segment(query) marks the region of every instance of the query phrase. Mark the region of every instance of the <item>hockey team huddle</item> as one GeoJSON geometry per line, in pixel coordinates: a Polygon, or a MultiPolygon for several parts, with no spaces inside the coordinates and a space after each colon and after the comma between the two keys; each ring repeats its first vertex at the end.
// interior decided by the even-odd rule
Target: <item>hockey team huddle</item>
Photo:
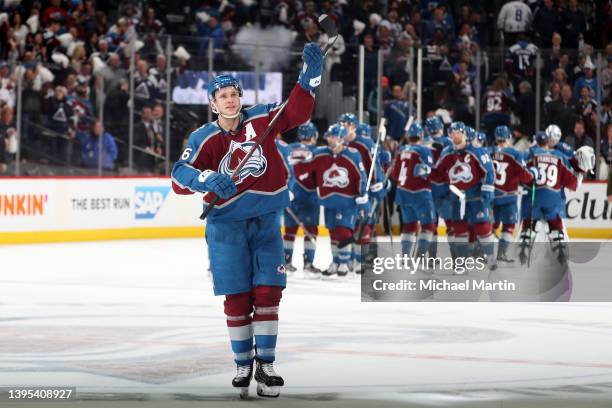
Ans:
{"type": "Polygon", "coordinates": [[[319,272],[313,265],[320,205],[324,208],[325,225],[330,231],[333,262],[322,274],[344,276],[352,271],[358,274],[362,272],[362,246],[368,246],[378,220],[379,208],[388,192],[395,186],[395,201],[401,213],[401,242],[403,254],[435,257],[437,252],[437,232],[439,219],[444,220],[450,253],[453,258],[479,256],[485,258],[489,268],[495,269],[500,262],[509,263],[516,262],[507,252],[514,239],[514,233],[520,219],[519,262],[526,265],[536,236],[536,223],[543,219],[548,225],[548,236],[557,259],[562,265],[568,258],[563,220],[565,213],[565,188],[576,190],[587,172],[592,171],[595,162],[593,148],[583,147],[575,151],[562,141],[559,126],[552,125],[534,135],[534,143],[527,152],[513,148],[511,130],[506,126],[498,126],[494,131],[495,146],[486,146],[487,136],[460,122],[452,122],[446,131],[440,117],[428,117],[422,127],[419,123],[409,124],[404,140],[394,153],[384,150],[373,136],[370,125],[358,122],[356,115],[346,112],[324,133],[327,147],[316,147],[318,132],[311,122],[298,127],[299,141],[288,145],[278,142],[279,149],[293,169],[293,177],[289,183],[292,193],[291,205],[285,214],[285,260],[288,270],[295,270],[291,263],[295,238],[299,225],[304,228],[304,270],[313,273],[319,272]]]}

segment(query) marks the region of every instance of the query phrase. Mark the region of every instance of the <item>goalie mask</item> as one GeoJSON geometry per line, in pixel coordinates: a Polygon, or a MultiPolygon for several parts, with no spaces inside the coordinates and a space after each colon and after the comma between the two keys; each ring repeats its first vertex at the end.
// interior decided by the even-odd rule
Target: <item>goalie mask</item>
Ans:
{"type": "Polygon", "coordinates": [[[576,152],[575,157],[577,161],[577,165],[580,170],[586,173],[590,172],[592,173],[595,166],[595,154],[593,148],[589,146],[581,146],[576,152]]]}

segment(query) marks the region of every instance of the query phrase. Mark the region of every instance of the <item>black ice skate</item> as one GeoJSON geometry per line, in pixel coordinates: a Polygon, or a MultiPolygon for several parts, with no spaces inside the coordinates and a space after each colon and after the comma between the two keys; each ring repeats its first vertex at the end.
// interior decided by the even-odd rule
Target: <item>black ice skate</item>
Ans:
{"type": "Polygon", "coordinates": [[[552,242],[552,247],[553,253],[555,253],[557,257],[558,262],[563,265],[567,262],[568,258],[568,252],[566,243],[564,241],[565,239],[563,231],[554,230],[550,234],[550,238],[552,242]]]}
{"type": "Polygon", "coordinates": [[[284,380],[274,370],[273,363],[256,359],[256,366],[255,379],[257,382],[257,393],[260,397],[277,398],[280,394],[280,387],[284,386],[284,380]]]}
{"type": "Polygon", "coordinates": [[[347,263],[343,263],[339,264],[336,272],[338,276],[343,277],[341,276],[345,276],[349,273],[350,269],[347,263]]]}
{"type": "Polygon", "coordinates": [[[525,265],[527,263],[529,255],[528,254],[529,249],[530,245],[530,237],[525,234],[521,235],[521,242],[519,246],[520,251],[519,254],[519,258],[521,265],[525,265]]]}
{"type": "Polygon", "coordinates": [[[240,399],[247,399],[249,391],[250,382],[252,378],[253,372],[253,363],[247,365],[237,365],[237,373],[232,382],[232,386],[240,390],[240,399]]]}
{"type": "Polygon", "coordinates": [[[309,272],[315,274],[319,274],[321,271],[315,267],[314,266],[312,262],[311,263],[305,255],[304,257],[304,265],[303,270],[304,268],[304,272],[309,272]]]}
{"type": "Polygon", "coordinates": [[[500,262],[512,263],[516,261],[515,260],[508,257],[506,251],[506,249],[501,249],[501,247],[498,251],[497,257],[497,261],[500,262]]]}
{"type": "Polygon", "coordinates": [[[334,262],[329,266],[329,268],[321,272],[322,275],[325,276],[331,276],[337,273],[338,268],[338,264],[334,262]]]}
{"type": "Polygon", "coordinates": [[[292,265],[292,255],[290,254],[285,254],[285,268],[287,272],[294,272],[298,269],[292,265]]]}

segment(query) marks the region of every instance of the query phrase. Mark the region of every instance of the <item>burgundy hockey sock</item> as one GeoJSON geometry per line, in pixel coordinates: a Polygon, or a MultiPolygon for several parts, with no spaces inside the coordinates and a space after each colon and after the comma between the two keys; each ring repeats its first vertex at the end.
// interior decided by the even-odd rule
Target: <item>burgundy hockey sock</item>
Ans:
{"type": "Polygon", "coordinates": [[[247,365],[251,363],[254,357],[253,340],[253,329],[251,315],[253,309],[252,296],[250,292],[243,292],[243,293],[227,295],[224,304],[224,311],[226,315],[226,322],[228,329],[233,353],[236,364],[241,365],[247,365]]]}
{"type": "Polygon", "coordinates": [[[256,345],[256,354],[259,359],[267,361],[274,361],[278,329],[278,313],[280,300],[282,296],[282,288],[275,286],[258,286],[253,289],[254,305],[253,325],[256,345]]]}

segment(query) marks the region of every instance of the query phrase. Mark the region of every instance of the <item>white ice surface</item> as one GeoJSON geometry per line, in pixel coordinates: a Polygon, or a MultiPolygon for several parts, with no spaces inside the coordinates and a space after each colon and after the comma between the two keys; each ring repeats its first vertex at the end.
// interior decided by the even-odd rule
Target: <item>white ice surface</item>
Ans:
{"type": "MultiPolygon", "coordinates": [[[[466,402],[565,399],[609,401],[612,408],[612,303],[361,303],[359,278],[329,281],[305,279],[300,270],[290,277],[281,303],[277,366],[287,383],[282,396],[332,396],[336,399],[371,399],[418,404],[422,406],[450,406],[466,402]]],[[[11,246],[0,246],[0,386],[56,385],[75,386],[82,393],[141,393],[145,394],[234,395],[230,385],[234,370],[224,318],[222,298],[214,297],[206,269],[208,262],[203,239],[175,239],[11,246]]],[[[329,242],[321,238],[322,250],[314,263],[323,268],[330,259],[329,242]]]]}

